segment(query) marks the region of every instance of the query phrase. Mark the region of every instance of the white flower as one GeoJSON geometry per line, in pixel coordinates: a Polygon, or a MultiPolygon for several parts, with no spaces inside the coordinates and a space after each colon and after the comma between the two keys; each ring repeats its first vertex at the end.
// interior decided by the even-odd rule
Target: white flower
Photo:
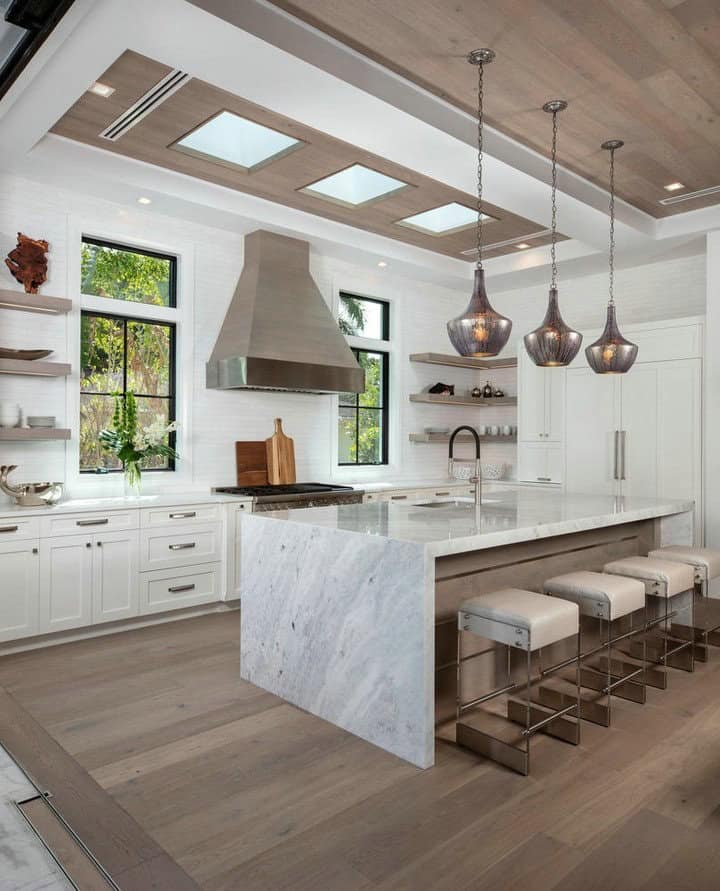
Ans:
{"type": "Polygon", "coordinates": [[[166,425],[161,415],[156,415],[155,420],[142,431],[138,433],[133,444],[138,451],[143,451],[148,448],[154,447],[164,442],[169,434],[177,430],[177,422],[173,421],[172,423],[166,425]]]}

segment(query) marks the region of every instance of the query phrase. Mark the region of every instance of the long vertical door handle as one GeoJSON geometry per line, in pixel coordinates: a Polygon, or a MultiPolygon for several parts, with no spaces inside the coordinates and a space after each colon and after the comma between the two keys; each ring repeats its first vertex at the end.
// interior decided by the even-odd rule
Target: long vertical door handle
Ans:
{"type": "Polygon", "coordinates": [[[618,473],[619,461],[619,431],[615,429],[614,436],[614,479],[617,480],[619,479],[618,473]]]}
{"type": "Polygon", "coordinates": [[[623,429],[620,434],[621,444],[621,464],[620,479],[625,481],[626,477],[626,443],[627,431],[623,429]]]}

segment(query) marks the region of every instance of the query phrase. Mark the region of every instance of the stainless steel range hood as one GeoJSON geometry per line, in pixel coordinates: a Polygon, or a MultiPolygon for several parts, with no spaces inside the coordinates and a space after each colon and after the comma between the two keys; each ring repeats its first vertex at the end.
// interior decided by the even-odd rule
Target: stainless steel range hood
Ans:
{"type": "Polygon", "coordinates": [[[214,348],[206,367],[206,386],[215,389],[267,389],[318,393],[359,392],[364,391],[364,374],[347,344],[309,271],[309,243],[259,229],[245,237],[244,266],[214,348]]]}

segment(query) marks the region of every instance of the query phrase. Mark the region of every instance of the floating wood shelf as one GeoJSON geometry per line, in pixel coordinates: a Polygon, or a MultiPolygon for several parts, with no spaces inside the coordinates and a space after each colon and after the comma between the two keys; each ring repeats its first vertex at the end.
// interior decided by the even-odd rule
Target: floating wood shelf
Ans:
{"type": "Polygon", "coordinates": [[[0,289],[0,308],[54,315],[66,314],[71,310],[73,302],[69,299],[36,294],[29,294],[19,291],[0,289]]]}
{"type": "Polygon", "coordinates": [[[517,367],[517,357],[512,357],[493,359],[478,359],[435,353],[417,353],[410,355],[410,361],[428,364],[479,370],[488,370],[517,367]]]}
{"type": "Polygon", "coordinates": [[[0,358],[0,374],[11,374],[50,377],[61,377],[69,375],[71,371],[71,365],[64,363],[49,362],[38,360],[27,360],[0,358]]]}
{"type": "Polygon", "coordinates": [[[20,428],[16,427],[10,428],[0,428],[0,441],[32,441],[55,440],[69,440],[72,432],[68,429],[56,428],[20,428]]]}
{"type": "MultiPolygon", "coordinates": [[[[439,434],[409,433],[409,441],[417,443],[449,443],[450,438],[450,434],[439,434]]],[[[480,435],[481,442],[496,443],[517,443],[517,437],[514,433],[510,435],[480,435]]],[[[474,438],[467,434],[458,434],[455,441],[458,443],[470,443],[474,442],[474,438]]]]}
{"type": "Polygon", "coordinates": [[[449,396],[438,394],[421,393],[410,395],[410,401],[414,402],[434,404],[461,405],[466,406],[470,405],[479,407],[502,406],[512,406],[517,405],[517,397],[474,398],[470,397],[453,396],[449,396]]]}

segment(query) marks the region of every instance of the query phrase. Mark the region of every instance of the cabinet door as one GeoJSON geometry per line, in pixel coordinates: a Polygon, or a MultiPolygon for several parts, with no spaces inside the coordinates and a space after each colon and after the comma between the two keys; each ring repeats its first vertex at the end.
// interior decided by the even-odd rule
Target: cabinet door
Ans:
{"type": "Polygon", "coordinates": [[[540,443],[519,443],[518,448],[518,480],[524,482],[550,482],[547,463],[547,447],[540,443]]]}
{"type": "Polygon", "coordinates": [[[41,540],[40,545],[40,601],[39,628],[42,633],[64,630],[89,625],[92,620],[92,573],[93,543],[92,536],[69,535],[41,540]]]}
{"type": "Polygon", "coordinates": [[[564,435],[564,422],[567,372],[566,368],[537,369],[545,374],[545,441],[561,443],[564,435]]]}
{"type": "Polygon", "coordinates": [[[0,560],[2,564],[2,579],[0,583],[0,641],[20,638],[38,633],[39,565],[38,540],[0,542],[0,560]]]}
{"type": "Polygon", "coordinates": [[[550,482],[557,483],[562,483],[564,478],[564,451],[560,445],[551,445],[546,447],[546,476],[550,482]]]}
{"type": "Polygon", "coordinates": [[[616,434],[620,429],[620,414],[618,376],[598,375],[588,368],[569,369],[566,380],[566,433],[565,478],[566,490],[570,492],[597,494],[617,494],[619,487],[616,472],[615,452],[616,434]]]}
{"type": "Polygon", "coordinates": [[[138,615],[139,610],[138,599],[139,583],[138,570],[138,531],[96,534],[93,538],[92,620],[94,624],[127,618],[138,615]]]}
{"type": "Polygon", "coordinates": [[[656,498],[658,489],[658,459],[659,431],[658,427],[659,363],[638,364],[620,380],[621,396],[621,451],[619,470],[623,495],[656,498]]]}
{"type": "Polygon", "coordinates": [[[536,367],[521,344],[518,353],[518,440],[526,442],[544,442],[547,424],[546,413],[546,378],[548,370],[536,367]]]}

